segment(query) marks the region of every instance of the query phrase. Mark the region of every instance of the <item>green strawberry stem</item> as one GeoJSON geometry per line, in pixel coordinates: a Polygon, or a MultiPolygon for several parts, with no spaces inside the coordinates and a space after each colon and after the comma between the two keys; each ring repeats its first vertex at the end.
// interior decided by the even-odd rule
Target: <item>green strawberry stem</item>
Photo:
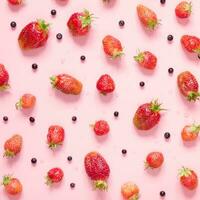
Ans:
{"type": "Polygon", "coordinates": [[[96,189],[103,190],[104,191],[108,189],[108,185],[106,181],[102,180],[96,180],[98,181],[94,181],[94,188],[96,189]]]}
{"type": "Polygon", "coordinates": [[[10,88],[10,85],[9,84],[5,84],[5,85],[0,86],[0,91],[4,91],[10,88]]]}
{"type": "Polygon", "coordinates": [[[193,12],[192,11],[192,2],[189,2],[187,6],[186,8],[185,6],[185,11],[187,11],[189,13],[193,12]]]}
{"type": "Polygon", "coordinates": [[[53,183],[51,179],[47,176],[45,177],[46,181],[45,184],[49,186],[51,186],[53,183]]]}
{"type": "Polygon", "coordinates": [[[192,126],[191,124],[190,131],[195,134],[199,134],[200,130],[200,125],[193,124],[192,126]]]}
{"type": "Polygon", "coordinates": [[[50,24],[45,22],[46,21],[42,19],[38,19],[37,22],[39,25],[40,29],[46,32],[50,31],[49,30],[50,24]]]}
{"type": "Polygon", "coordinates": [[[6,157],[7,157],[11,158],[15,156],[14,152],[7,150],[5,151],[3,156],[6,157]]]}
{"type": "Polygon", "coordinates": [[[112,56],[113,59],[120,57],[124,55],[123,51],[119,51],[118,49],[115,49],[112,56]]]}
{"type": "Polygon", "coordinates": [[[49,146],[50,150],[51,148],[52,150],[57,148],[57,147],[62,145],[62,143],[56,143],[58,144],[52,143],[50,143],[49,146]]]}
{"type": "Polygon", "coordinates": [[[158,112],[162,110],[166,110],[164,109],[162,109],[161,106],[163,104],[158,103],[158,100],[155,100],[150,103],[150,107],[151,111],[156,112],[158,112]]]}
{"type": "Polygon", "coordinates": [[[20,99],[15,105],[16,109],[21,109],[22,107],[22,99],[20,97],[20,99]]]}
{"type": "Polygon", "coordinates": [[[3,180],[2,185],[6,186],[6,185],[10,184],[12,177],[9,175],[7,175],[3,177],[3,180]]]}
{"type": "Polygon", "coordinates": [[[127,200],[138,200],[139,199],[139,195],[137,194],[136,194],[132,196],[127,200]]]}
{"type": "Polygon", "coordinates": [[[87,10],[84,10],[83,14],[84,15],[80,17],[80,18],[82,24],[82,28],[84,28],[91,25],[92,21],[94,17],[93,18],[93,14],[89,14],[91,13],[87,10]]]}
{"type": "Polygon", "coordinates": [[[187,97],[188,101],[194,101],[199,100],[200,94],[199,92],[196,92],[193,91],[189,92],[189,93],[187,97]]]}
{"type": "Polygon", "coordinates": [[[50,78],[51,84],[54,88],[55,87],[57,83],[57,77],[55,76],[51,76],[50,78]]]}
{"type": "Polygon", "coordinates": [[[182,177],[187,177],[191,175],[192,174],[190,169],[188,168],[182,167],[179,171],[179,176],[182,177]]]}
{"type": "Polygon", "coordinates": [[[145,161],[144,164],[145,170],[149,168],[150,167],[148,163],[148,162],[145,161]]]}
{"type": "Polygon", "coordinates": [[[142,63],[144,60],[144,53],[140,52],[139,52],[137,56],[134,56],[134,60],[139,63],[142,63]]]}

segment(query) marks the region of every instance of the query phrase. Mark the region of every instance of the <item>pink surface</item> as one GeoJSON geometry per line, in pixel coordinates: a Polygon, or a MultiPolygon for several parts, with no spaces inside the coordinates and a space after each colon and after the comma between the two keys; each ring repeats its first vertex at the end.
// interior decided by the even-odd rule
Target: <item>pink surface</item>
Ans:
{"type": "MultiPolygon", "coordinates": [[[[65,5],[53,0],[26,0],[25,5],[18,9],[8,6],[6,0],[1,0],[0,5],[0,21],[1,25],[0,38],[0,62],[6,66],[10,74],[11,89],[7,92],[0,94],[0,117],[6,115],[10,118],[7,124],[0,122],[0,154],[3,155],[3,145],[5,140],[15,133],[20,133],[24,139],[23,150],[17,158],[10,160],[0,157],[0,178],[5,174],[12,174],[20,179],[24,187],[22,195],[13,199],[30,200],[39,199],[58,200],[56,199],[113,200],[122,199],[120,192],[121,185],[127,181],[132,181],[140,187],[142,200],[158,200],[160,190],[166,190],[166,199],[175,200],[200,199],[199,187],[195,192],[188,192],[178,183],[177,170],[182,166],[191,167],[200,176],[200,165],[199,158],[200,146],[198,140],[194,145],[188,146],[183,145],[180,136],[180,131],[184,125],[195,121],[200,122],[199,103],[188,103],[180,95],[176,85],[176,77],[178,73],[187,69],[194,73],[200,81],[199,60],[195,57],[191,56],[183,51],[179,41],[183,34],[189,34],[200,35],[199,20],[200,6],[199,1],[193,0],[193,13],[188,23],[179,23],[174,14],[174,9],[179,0],[166,1],[165,6],[161,6],[158,0],[117,0],[112,6],[105,6],[101,0],[69,0],[65,5]],[[46,47],[35,51],[24,53],[18,47],[17,38],[20,31],[26,24],[38,18],[42,18],[51,23],[51,33],[46,47]],[[84,170],[83,161],[85,154],[92,150],[97,150],[105,157],[111,167],[111,175],[109,179],[109,191],[104,193],[92,190],[91,183],[84,170]],[[137,131],[132,124],[132,118],[138,106],[155,98],[159,99],[168,110],[164,112],[159,125],[145,136],[137,131]],[[66,28],[67,19],[74,11],[82,11],[85,7],[97,16],[87,37],[73,38],[66,28]],[[83,81],[84,87],[81,96],[74,97],[65,95],[52,89],[49,80],[50,75],[64,72],[68,73],[83,81]],[[143,3],[156,11],[162,23],[155,32],[149,33],[144,30],[138,20],[135,7],[139,3],[143,3]],[[101,40],[106,34],[110,34],[120,39],[124,47],[125,55],[121,60],[114,61],[107,59],[102,50],[101,40]],[[64,126],[66,133],[66,140],[63,146],[54,153],[47,148],[46,137],[48,127],[53,124],[58,124],[64,126]],[[146,73],[134,62],[133,58],[138,48],[142,50],[150,50],[158,56],[158,66],[153,74],[146,73]],[[113,95],[101,96],[96,89],[96,80],[104,73],[110,73],[116,83],[116,89],[113,95]],[[148,153],[155,150],[163,152],[165,159],[163,167],[157,171],[144,171],[144,159],[148,153]],[[15,110],[15,103],[22,94],[28,92],[37,95],[37,104],[35,109],[30,113],[15,110]],[[65,176],[64,181],[56,187],[48,188],[44,183],[44,176],[49,169],[58,166],[64,170],[65,176]],[[109,122],[111,130],[107,138],[97,139],[88,125],[99,119],[104,119],[109,122]],[[171,138],[168,142],[164,140],[163,134],[167,131],[171,132],[171,138]],[[11,30],[9,24],[14,19],[17,23],[17,30],[11,30]],[[166,39],[168,34],[174,34],[174,40],[170,45],[166,39]],[[123,18],[126,23],[125,27],[120,29],[117,22],[123,18]],[[36,72],[32,71],[31,66],[35,61],[40,66],[36,72]],[[28,116],[34,116],[36,120],[35,125],[30,125],[28,116]],[[53,8],[57,10],[57,17],[51,17],[49,11],[53,8]],[[39,160],[36,166],[31,165],[31,157],[35,157],[39,160]],[[169,76],[167,71],[169,67],[174,67],[175,71],[173,75],[169,76]],[[87,58],[86,63],[81,63],[79,58],[83,53],[87,58]],[[60,31],[63,35],[62,41],[57,41],[56,35],[60,31]],[[139,81],[145,81],[146,85],[144,89],[139,88],[139,81]],[[120,114],[118,119],[113,118],[113,113],[117,109],[120,114]],[[68,155],[73,155],[73,160],[70,165],[66,159],[68,155]],[[72,123],[70,118],[75,114],[78,119],[76,123],[72,123]],[[128,152],[126,156],[121,155],[121,148],[126,148],[128,152]],[[72,181],[76,183],[76,188],[71,190],[69,185],[72,181]]],[[[3,186],[0,191],[0,200],[12,199],[3,192],[3,186]]]]}

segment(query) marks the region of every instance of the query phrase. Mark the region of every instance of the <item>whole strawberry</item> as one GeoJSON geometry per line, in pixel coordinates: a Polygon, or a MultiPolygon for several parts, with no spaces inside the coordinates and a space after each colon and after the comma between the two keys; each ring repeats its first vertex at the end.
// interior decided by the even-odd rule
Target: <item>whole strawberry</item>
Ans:
{"type": "Polygon", "coordinates": [[[16,109],[29,109],[34,107],[36,102],[36,97],[33,95],[28,93],[23,95],[22,96],[16,104],[15,107],[16,105],[16,109]]]}
{"type": "Polygon", "coordinates": [[[45,45],[47,41],[49,33],[49,24],[48,24],[43,20],[39,20],[32,22],[25,26],[22,30],[18,38],[19,46],[22,48],[20,49],[26,50],[38,48],[45,45]]]}
{"type": "Polygon", "coordinates": [[[187,125],[183,127],[185,128],[183,128],[181,133],[182,139],[182,140],[187,142],[194,141],[198,138],[198,135],[200,131],[200,125],[193,124],[191,125],[187,125]]]}
{"type": "Polygon", "coordinates": [[[82,83],[78,80],[71,76],[67,74],[61,74],[54,76],[50,77],[51,82],[52,86],[64,93],[67,94],[77,95],[81,93],[82,89],[82,83]]]}
{"type": "Polygon", "coordinates": [[[186,98],[190,101],[194,101],[198,100],[200,96],[199,89],[199,85],[195,77],[192,73],[188,71],[184,71],[178,75],[177,80],[178,87],[183,96],[188,97],[186,98]]]}
{"type": "Polygon", "coordinates": [[[22,147],[23,140],[21,136],[16,134],[17,135],[14,135],[4,143],[4,147],[5,153],[4,151],[4,156],[9,157],[13,157],[17,155],[21,151],[22,147]]]}
{"type": "Polygon", "coordinates": [[[179,170],[179,175],[181,184],[186,188],[190,190],[193,190],[197,188],[198,184],[198,178],[196,173],[192,170],[188,168],[182,167],[183,168],[179,170]]]}
{"type": "Polygon", "coordinates": [[[9,3],[13,5],[18,5],[22,4],[23,0],[8,0],[9,3]]]}
{"type": "Polygon", "coordinates": [[[89,152],[85,157],[84,162],[85,170],[87,174],[94,183],[95,190],[96,189],[103,190],[107,190],[108,186],[107,182],[106,182],[109,177],[110,173],[110,169],[109,166],[104,158],[97,152],[89,152]]]}
{"type": "Polygon", "coordinates": [[[138,52],[140,53],[136,56],[134,56],[135,61],[139,63],[139,65],[147,69],[152,70],[156,67],[157,63],[157,57],[152,53],[148,51],[143,51],[145,52],[138,52]]]}
{"type": "Polygon", "coordinates": [[[16,178],[14,178],[8,175],[7,175],[3,177],[3,180],[2,185],[4,185],[6,192],[11,195],[16,195],[21,193],[23,189],[23,187],[20,181],[16,178]]]}
{"type": "Polygon", "coordinates": [[[106,74],[102,75],[98,80],[96,86],[100,93],[104,94],[105,96],[108,93],[112,93],[115,89],[115,84],[113,80],[110,75],[106,74]]]}
{"type": "Polygon", "coordinates": [[[118,57],[121,57],[123,54],[123,49],[120,41],[116,38],[110,35],[108,35],[104,37],[102,43],[103,43],[103,47],[105,54],[114,59],[118,57]]]}
{"type": "Polygon", "coordinates": [[[164,109],[161,108],[161,104],[159,104],[157,100],[156,100],[149,103],[142,104],[137,110],[134,116],[133,121],[134,124],[137,129],[142,130],[148,130],[152,128],[156,125],[157,125],[160,120],[160,111],[164,109]]]}
{"type": "Polygon", "coordinates": [[[164,159],[163,154],[159,152],[152,152],[148,154],[146,158],[145,164],[145,168],[149,168],[149,167],[153,169],[161,167],[162,163],[163,165],[164,159]]]}
{"type": "Polygon", "coordinates": [[[48,171],[46,178],[46,184],[50,186],[54,183],[58,183],[61,182],[64,176],[64,174],[61,168],[56,168],[58,167],[54,168],[53,168],[48,171]]]}
{"type": "Polygon", "coordinates": [[[75,36],[82,36],[87,34],[88,33],[91,26],[92,21],[93,17],[92,18],[93,14],[89,14],[91,13],[87,10],[82,11],[84,12],[77,12],[73,14],[72,14],[67,23],[67,25],[71,33],[75,36]]]}
{"type": "Polygon", "coordinates": [[[109,124],[108,125],[107,121],[103,120],[99,120],[98,122],[97,120],[93,126],[93,129],[96,135],[100,136],[105,135],[107,135],[109,133],[110,129],[109,124]]]}
{"type": "Polygon", "coordinates": [[[183,1],[182,1],[176,6],[175,11],[175,13],[177,17],[182,18],[188,18],[191,14],[192,10],[192,6],[191,2],[183,1]]]}
{"type": "Polygon", "coordinates": [[[2,91],[9,88],[9,84],[8,83],[9,79],[9,75],[7,71],[8,70],[6,70],[4,65],[0,64],[0,91],[2,91]]]}
{"type": "Polygon", "coordinates": [[[49,127],[47,137],[47,142],[49,146],[49,148],[54,149],[61,145],[62,145],[63,142],[65,137],[65,133],[64,129],[60,126],[56,125],[53,125],[49,127]]]}
{"type": "Polygon", "coordinates": [[[155,29],[158,25],[159,24],[156,13],[150,9],[145,6],[141,4],[140,3],[137,7],[137,12],[139,19],[143,25],[145,27],[151,30],[155,29]]]}
{"type": "Polygon", "coordinates": [[[187,51],[191,53],[195,53],[200,54],[200,38],[196,37],[197,36],[187,35],[183,35],[181,38],[181,43],[182,45],[187,51]]]}
{"type": "Polygon", "coordinates": [[[138,200],[139,198],[139,187],[135,184],[131,182],[126,182],[128,183],[123,184],[121,188],[121,193],[124,199],[127,200],[138,200]]]}

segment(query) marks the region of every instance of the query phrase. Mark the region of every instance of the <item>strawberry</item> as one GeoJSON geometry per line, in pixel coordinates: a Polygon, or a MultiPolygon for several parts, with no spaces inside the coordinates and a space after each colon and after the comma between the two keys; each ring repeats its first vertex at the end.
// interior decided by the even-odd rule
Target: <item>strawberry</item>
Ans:
{"type": "Polygon", "coordinates": [[[16,104],[16,109],[23,109],[21,108],[25,109],[29,109],[34,107],[36,102],[36,97],[34,95],[30,94],[26,93],[28,94],[24,94],[19,100],[16,104]]]}
{"type": "Polygon", "coordinates": [[[144,26],[145,27],[146,27],[151,30],[155,29],[159,23],[157,17],[156,13],[150,9],[145,6],[141,4],[140,3],[137,7],[137,12],[139,19],[144,26]]]}
{"type": "Polygon", "coordinates": [[[104,158],[97,152],[91,152],[86,155],[84,160],[85,170],[87,174],[90,178],[93,182],[94,180],[94,185],[95,189],[103,190],[107,190],[108,186],[107,182],[106,181],[109,177],[110,173],[110,169],[109,166],[104,158]]]}
{"type": "Polygon", "coordinates": [[[186,98],[190,101],[195,101],[199,99],[200,94],[198,90],[199,90],[199,85],[195,77],[192,73],[188,71],[184,71],[178,75],[177,80],[178,87],[183,96],[188,97],[186,98]]]}
{"type": "Polygon", "coordinates": [[[51,82],[52,86],[64,93],[67,94],[77,95],[81,93],[82,89],[82,83],[73,77],[67,74],[61,74],[54,76],[50,77],[51,82]]]}
{"type": "Polygon", "coordinates": [[[65,133],[64,129],[60,126],[56,125],[53,125],[49,127],[47,137],[47,142],[49,146],[49,148],[54,149],[61,145],[62,145],[63,142],[65,137],[65,133]]]}
{"type": "Polygon", "coordinates": [[[196,140],[200,131],[200,125],[192,124],[193,125],[188,125],[184,126],[184,128],[182,130],[181,134],[183,141],[192,141],[196,140]]]}
{"type": "Polygon", "coordinates": [[[186,188],[190,190],[193,190],[197,188],[198,184],[198,178],[196,173],[192,170],[188,168],[182,167],[183,168],[179,170],[179,175],[181,184],[186,188]]]}
{"type": "Polygon", "coordinates": [[[120,41],[116,38],[110,35],[108,35],[104,37],[102,42],[104,51],[106,55],[107,55],[114,59],[118,57],[121,57],[123,54],[123,49],[120,41]]]}
{"type": "Polygon", "coordinates": [[[74,36],[82,36],[87,34],[88,33],[91,26],[92,21],[93,17],[93,13],[92,15],[88,10],[84,10],[83,12],[77,12],[73,14],[72,14],[67,23],[67,25],[69,29],[74,36]]]}
{"type": "Polygon", "coordinates": [[[121,188],[121,193],[124,199],[127,200],[138,200],[139,198],[139,189],[137,185],[132,183],[133,182],[128,182],[124,184],[123,184],[121,188]]]}
{"type": "Polygon", "coordinates": [[[145,168],[149,168],[149,167],[153,169],[161,167],[162,163],[163,165],[164,159],[163,154],[159,152],[152,152],[148,154],[146,158],[145,164],[145,168]]]}
{"type": "Polygon", "coordinates": [[[9,75],[7,71],[8,70],[6,70],[4,65],[0,64],[0,92],[2,89],[2,91],[9,88],[9,84],[8,83],[9,79],[9,75]]]}
{"type": "Polygon", "coordinates": [[[23,3],[23,0],[8,0],[9,3],[13,5],[19,5],[23,3]]]}
{"type": "Polygon", "coordinates": [[[5,153],[4,151],[4,156],[9,157],[13,157],[17,155],[21,151],[22,147],[23,140],[21,136],[16,134],[17,135],[14,135],[4,143],[4,147],[5,153]]]}
{"type": "Polygon", "coordinates": [[[152,128],[156,125],[157,125],[160,120],[160,111],[165,109],[163,109],[161,108],[161,104],[159,104],[157,100],[156,100],[149,103],[142,104],[137,110],[134,116],[133,121],[134,124],[137,129],[142,130],[148,130],[152,128]]]}
{"type": "Polygon", "coordinates": [[[63,169],[57,168],[53,168],[49,170],[46,177],[46,184],[50,186],[54,183],[56,183],[61,182],[64,176],[64,174],[62,170],[63,169]]]}
{"type": "Polygon", "coordinates": [[[98,80],[96,86],[97,88],[100,92],[101,93],[105,95],[108,93],[112,93],[115,89],[115,84],[113,80],[110,75],[106,74],[102,75],[98,80]]]}
{"type": "Polygon", "coordinates": [[[184,48],[189,52],[191,53],[195,53],[200,54],[200,38],[199,38],[195,36],[187,35],[183,35],[181,38],[181,43],[184,48]]]}
{"type": "Polygon", "coordinates": [[[151,70],[155,68],[157,64],[157,57],[155,55],[148,51],[143,51],[145,52],[138,52],[140,53],[136,56],[134,56],[135,61],[139,63],[139,65],[147,69],[151,70]]]}
{"type": "Polygon", "coordinates": [[[20,181],[16,178],[14,178],[8,175],[7,175],[3,177],[3,181],[2,185],[4,185],[6,192],[11,195],[16,195],[22,192],[23,188],[23,187],[20,181]]]}
{"type": "Polygon", "coordinates": [[[22,48],[20,49],[26,50],[38,48],[45,45],[48,38],[49,32],[49,24],[48,24],[43,20],[39,20],[32,22],[25,26],[22,30],[18,38],[19,46],[22,48]]]}
{"type": "Polygon", "coordinates": [[[110,130],[109,123],[108,125],[107,121],[103,120],[99,120],[98,122],[97,120],[93,126],[93,129],[96,135],[100,136],[108,134],[110,130]]]}
{"type": "Polygon", "coordinates": [[[191,14],[192,10],[192,6],[191,2],[183,1],[182,1],[176,6],[175,11],[175,13],[177,17],[182,18],[188,18],[191,14]]]}

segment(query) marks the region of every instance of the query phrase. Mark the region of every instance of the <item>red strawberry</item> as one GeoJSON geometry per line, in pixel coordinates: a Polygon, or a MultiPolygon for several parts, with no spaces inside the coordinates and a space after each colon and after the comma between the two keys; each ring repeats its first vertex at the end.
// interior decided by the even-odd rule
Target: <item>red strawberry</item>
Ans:
{"type": "Polygon", "coordinates": [[[109,177],[110,173],[110,169],[109,166],[104,158],[97,152],[89,152],[85,157],[84,163],[85,167],[85,171],[92,181],[94,181],[94,186],[96,189],[105,190],[108,188],[108,185],[106,181],[109,177]]]}
{"type": "Polygon", "coordinates": [[[190,190],[193,190],[197,188],[198,184],[198,178],[196,173],[192,170],[188,168],[183,167],[183,168],[179,170],[179,175],[181,184],[185,187],[190,190]]]}
{"type": "Polygon", "coordinates": [[[34,95],[30,94],[26,93],[28,94],[24,94],[16,104],[16,109],[23,109],[21,108],[25,109],[29,109],[34,107],[36,102],[36,97],[34,95]]]}
{"type": "Polygon", "coordinates": [[[67,25],[69,29],[74,36],[82,36],[87,34],[88,33],[91,26],[92,21],[93,17],[92,18],[93,14],[89,14],[91,13],[87,10],[82,11],[84,12],[77,12],[73,14],[72,14],[67,23],[67,25]]]}
{"type": "Polygon", "coordinates": [[[25,26],[22,30],[18,38],[19,46],[20,44],[21,49],[25,50],[38,48],[45,45],[48,38],[49,30],[49,24],[48,24],[43,20],[39,20],[32,22],[25,26]]]}
{"type": "Polygon", "coordinates": [[[105,36],[102,42],[103,43],[103,47],[105,54],[113,58],[121,57],[123,54],[123,49],[120,41],[116,38],[110,35],[106,35],[108,36],[105,36]]]}
{"type": "Polygon", "coordinates": [[[159,104],[157,100],[156,100],[149,103],[142,104],[137,110],[134,116],[133,121],[133,122],[137,129],[142,130],[148,130],[152,128],[156,125],[157,125],[160,120],[160,111],[163,110],[160,106],[162,105],[160,104],[159,104]]]}
{"type": "Polygon", "coordinates": [[[200,94],[198,90],[199,90],[199,85],[195,77],[192,73],[188,71],[183,71],[185,72],[180,73],[177,78],[177,82],[179,89],[183,96],[187,97],[188,100],[191,101],[193,100],[194,101],[199,99],[200,94]]]}
{"type": "Polygon", "coordinates": [[[144,26],[152,30],[156,28],[159,23],[157,17],[156,13],[150,9],[145,6],[141,4],[140,3],[137,7],[137,12],[139,19],[144,26]]]}
{"type": "Polygon", "coordinates": [[[22,192],[23,188],[22,184],[21,183],[17,178],[13,178],[10,176],[7,175],[3,177],[3,183],[2,183],[4,186],[7,193],[11,195],[16,195],[22,192]]]}
{"type": "Polygon", "coordinates": [[[107,121],[103,120],[98,120],[100,121],[95,121],[97,122],[93,125],[93,129],[96,135],[100,136],[108,134],[110,130],[109,123],[108,125],[107,121]]]}
{"type": "Polygon", "coordinates": [[[4,66],[5,65],[0,64],[0,92],[1,90],[5,90],[5,89],[9,88],[9,84],[8,83],[9,79],[9,75],[7,71],[4,66]]]}
{"type": "Polygon", "coordinates": [[[159,152],[152,152],[148,154],[146,158],[145,167],[148,168],[149,168],[149,167],[153,169],[158,168],[163,164],[164,160],[163,154],[159,152]]]}
{"type": "Polygon", "coordinates": [[[200,125],[197,125],[193,124],[191,125],[186,125],[183,129],[181,133],[181,134],[183,141],[192,141],[196,140],[200,131],[200,125]]]}
{"type": "Polygon", "coordinates": [[[22,4],[23,0],[8,0],[9,3],[13,5],[18,5],[22,4]]]}
{"type": "Polygon", "coordinates": [[[135,61],[139,63],[139,65],[147,69],[150,69],[151,70],[155,68],[157,64],[157,57],[155,55],[148,51],[143,51],[145,52],[141,52],[136,56],[134,56],[135,61]]]}
{"type": "Polygon", "coordinates": [[[139,189],[137,185],[131,182],[126,182],[128,183],[123,184],[121,188],[121,193],[124,199],[127,200],[138,200],[139,198],[139,189]]]}
{"type": "Polygon", "coordinates": [[[188,52],[200,54],[200,38],[199,38],[195,36],[187,35],[183,35],[181,38],[181,43],[182,45],[188,52]]]}
{"type": "Polygon", "coordinates": [[[49,170],[46,177],[46,184],[51,186],[54,182],[55,183],[61,182],[64,176],[64,174],[62,170],[63,169],[57,168],[53,168],[49,170]]]}
{"type": "Polygon", "coordinates": [[[64,93],[67,94],[77,95],[81,93],[82,89],[82,83],[73,77],[67,74],[61,74],[54,76],[50,77],[52,86],[64,93]]]}
{"type": "Polygon", "coordinates": [[[56,125],[53,125],[49,127],[47,137],[47,142],[50,148],[53,149],[57,148],[58,146],[62,145],[63,142],[65,137],[65,133],[64,129],[60,126],[56,125]]]}
{"type": "Polygon", "coordinates": [[[191,14],[192,10],[192,6],[191,2],[183,1],[182,1],[176,6],[175,11],[175,13],[177,17],[182,18],[188,18],[191,14]]]}
{"type": "Polygon", "coordinates": [[[4,143],[4,149],[5,151],[4,156],[9,157],[13,157],[17,155],[19,152],[20,154],[20,152],[22,148],[22,144],[23,140],[21,136],[16,134],[17,135],[14,135],[4,143]]]}
{"type": "Polygon", "coordinates": [[[99,91],[103,94],[106,95],[108,93],[112,93],[115,89],[115,84],[113,80],[110,75],[106,74],[105,74],[101,76],[97,82],[96,86],[99,91]]]}

